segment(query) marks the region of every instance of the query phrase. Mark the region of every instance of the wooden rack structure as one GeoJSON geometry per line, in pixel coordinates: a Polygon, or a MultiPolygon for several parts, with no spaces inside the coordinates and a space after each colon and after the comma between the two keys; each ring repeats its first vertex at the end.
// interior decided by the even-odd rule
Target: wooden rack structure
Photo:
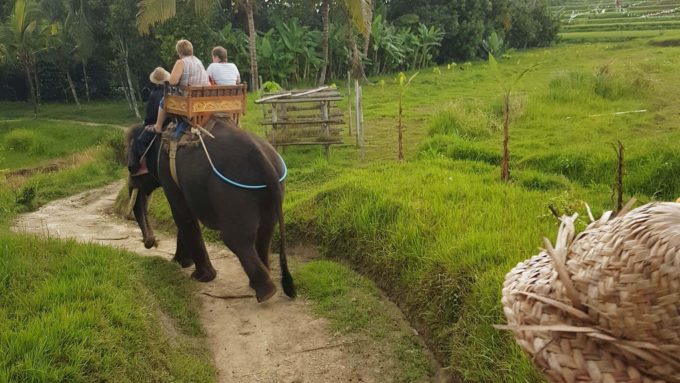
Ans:
{"type": "Polygon", "coordinates": [[[323,145],[328,158],[330,145],[343,144],[343,140],[340,134],[344,125],[343,114],[335,104],[343,98],[337,90],[326,87],[321,87],[315,89],[307,90],[285,91],[267,94],[254,103],[263,105],[264,120],[260,123],[265,127],[265,134],[269,142],[275,147],[297,145],[323,145]]]}

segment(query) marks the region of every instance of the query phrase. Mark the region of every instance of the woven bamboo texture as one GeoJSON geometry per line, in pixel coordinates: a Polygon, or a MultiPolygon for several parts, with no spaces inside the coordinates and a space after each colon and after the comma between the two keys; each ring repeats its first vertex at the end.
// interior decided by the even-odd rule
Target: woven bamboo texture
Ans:
{"type": "Polygon", "coordinates": [[[680,382],[680,203],[652,203],[613,218],[609,211],[576,237],[574,230],[575,216],[563,217],[555,248],[545,239],[545,250],[514,268],[507,276],[504,284],[502,302],[508,325],[497,327],[512,330],[518,343],[536,365],[554,382],[680,382]]]}

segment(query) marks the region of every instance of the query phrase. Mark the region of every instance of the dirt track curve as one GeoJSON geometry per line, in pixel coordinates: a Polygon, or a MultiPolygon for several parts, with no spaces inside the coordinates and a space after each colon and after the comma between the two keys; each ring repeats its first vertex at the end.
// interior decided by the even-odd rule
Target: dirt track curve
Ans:
{"type": "MultiPolygon", "coordinates": [[[[200,314],[218,372],[217,381],[225,382],[378,382],[383,372],[379,366],[367,366],[348,352],[341,340],[330,335],[325,321],[314,316],[303,299],[289,300],[281,291],[273,298],[261,305],[253,298],[225,300],[208,296],[203,293],[219,296],[253,294],[246,277],[235,256],[224,247],[208,244],[208,249],[219,276],[208,284],[199,284],[197,298],[201,300],[200,314]]],[[[140,230],[133,221],[124,221],[110,213],[117,194],[125,183],[121,181],[102,188],[92,190],[48,204],[37,211],[23,215],[15,222],[13,230],[60,238],[72,238],[82,242],[93,242],[126,249],[141,255],[171,258],[175,249],[175,239],[157,232],[156,236],[160,241],[158,248],[148,250],[143,247],[140,230]]],[[[278,265],[278,260],[272,259],[271,266],[278,265]]],[[[187,277],[194,267],[187,269],[187,277]]]]}

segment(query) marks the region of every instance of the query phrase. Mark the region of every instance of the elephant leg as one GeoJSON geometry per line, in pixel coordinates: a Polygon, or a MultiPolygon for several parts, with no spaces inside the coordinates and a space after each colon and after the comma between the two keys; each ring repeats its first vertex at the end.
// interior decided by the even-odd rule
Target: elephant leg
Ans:
{"type": "Polygon", "coordinates": [[[216,271],[211,264],[200,229],[197,218],[189,208],[183,196],[178,192],[169,192],[166,188],[166,194],[170,203],[172,214],[178,229],[178,250],[182,256],[185,250],[189,253],[197,269],[191,274],[193,278],[201,282],[209,282],[216,278],[216,271]]]}
{"type": "Polygon", "coordinates": [[[250,286],[255,289],[258,302],[263,302],[269,299],[275,294],[277,289],[272,281],[268,270],[261,260],[255,248],[252,243],[239,245],[230,245],[230,241],[223,236],[223,240],[228,247],[235,253],[248,277],[250,286]]]}
{"type": "Polygon", "coordinates": [[[255,245],[258,256],[265,267],[269,270],[269,256],[271,240],[273,233],[275,222],[262,222],[258,229],[256,241],[255,245]]]}
{"type": "Polygon", "coordinates": [[[177,242],[176,251],[174,256],[172,260],[178,263],[182,268],[186,268],[194,265],[194,261],[191,256],[191,253],[184,243],[183,236],[178,232],[177,238],[177,242]]]}

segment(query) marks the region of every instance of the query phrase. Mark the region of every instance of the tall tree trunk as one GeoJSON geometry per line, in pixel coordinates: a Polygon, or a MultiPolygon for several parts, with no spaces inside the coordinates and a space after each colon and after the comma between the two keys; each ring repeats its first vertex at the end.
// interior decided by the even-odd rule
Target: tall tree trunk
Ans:
{"type": "Polygon", "coordinates": [[[330,0],[324,0],[322,6],[321,12],[323,25],[323,29],[321,38],[322,56],[323,64],[321,69],[321,73],[319,77],[318,85],[321,86],[326,82],[326,77],[327,69],[329,65],[329,18],[330,0]]]}
{"type": "Polygon", "coordinates": [[[248,20],[249,38],[250,63],[251,65],[251,82],[250,87],[251,91],[256,91],[259,89],[258,78],[257,53],[256,48],[256,32],[254,24],[253,5],[253,0],[244,0],[244,5],[248,20]]]}
{"type": "Polygon", "coordinates": [[[121,87],[122,89],[128,105],[129,111],[132,112],[134,108],[131,100],[129,94],[129,90],[125,83],[122,73],[120,77],[121,87]]]}
{"type": "Polygon", "coordinates": [[[38,106],[41,104],[41,99],[40,84],[37,73],[38,72],[37,68],[37,64],[33,63],[31,64],[33,69],[32,71],[34,79],[33,84],[34,82],[36,102],[38,106]]]}
{"type": "Polygon", "coordinates": [[[138,119],[142,119],[139,111],[136,96],[134,90],[134,89],[131,78],[130,71],[127,59],[124,59],[125,70],[128,84],[129,88],[130,96],[135,115],[138,119]]]}
{"type": "Polygon", "coordinates": [[[82,59],[83,77],[85,85],[86,94],[86,98],[88,103],[90,102],[90,96],[89,85],[86,67],[86,63],[85,59],[82,59]]]}
{"type": "Polygon", "coordinates": [[[353,34],[351,25],[348,25],[348,35],[350,47],[351,57],[351,62],[352,74],[354,78],[359,80],[364,83],[368,81],[366,77],[361,59],[361,54],[358,48],[353,34]]]}
{"type": "Polygon", "coordinates": [[[36,97],[33,82],[33,78],[30,71],[28,63],[24,63],[24,67],[27,81],[29,86],[29,90],[31,94],[31,100],[33,105],[34,113],[34,119],[37,119],[38,115],[38,109],[36,97]]]}
{"type": "Polygon", "coordinates": [[[81,105],[78,98],[76,90],[68,69],[66,71],[66,75],[69,86],[73,97],[79,109],[81,109],[81,105]]]}
{"type": "MultiPolygon", "coordinates": [[[[128,60],[128,48],[126,42],[119,35],[117,40],[120,55],[125,72],[125,75],[127,79],[127,93],[129,93],[129,100],[135,114],[138,119],[142,119],[138,109],[137,101],[131,77],[128,60]]],[[[124,88],[126,87],[124,83],[124,88]]]]}

